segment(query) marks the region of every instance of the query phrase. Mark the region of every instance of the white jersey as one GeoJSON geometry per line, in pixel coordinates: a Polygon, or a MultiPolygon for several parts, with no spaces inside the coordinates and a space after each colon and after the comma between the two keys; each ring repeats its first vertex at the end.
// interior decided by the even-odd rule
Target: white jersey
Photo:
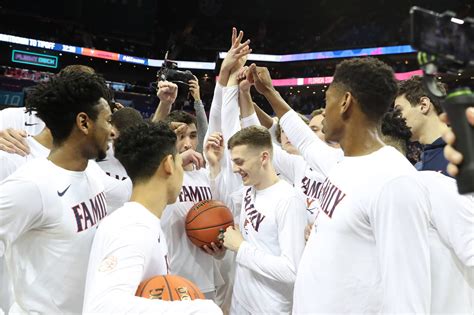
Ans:
{"type": "Polygon", "coordinates": [[[429,313],[430,299],[430,256],[428,238],[428,213],[429,203],[427,192],[417,179],[415,170],[408,160],[392,147],[384,147],[366,156],[346,157],[332,169],[322,188],[321,207],[301,260],[295,285],[293,314],[341,313],[415,313],[424,314],[429,313]]]}
{"type": "Polygon", "coordinates": [[[417,173],[428,190],[431,203],[430,220],[433,228],[430,233],[431,275],[432,294],[431,305],[431,313],[442,314],[474,314],[474,198],[458,194],[456,183],[454,179],[434,171],[422,171],[417,173]]]}
{"type": "Polygon", "coordinates": [[[18,130],[25,130],[28,134],[33,136],[38,134],[45,128],[45,124],[35,113],[31,113],[27,112],[25,106],[20,108],[7,108],[0,111],[0,130],[11,128],[18,130]]]}
{"type": "Polygon", "coordinates": [[[30,135],[25,139],[30,149],[30,154],[23,156],[13,153],[8,153],[4,151],[0,151],[0,182],[13,173],[19,168],[23,165],[32,160],[38,158],[46,158],[49,154],[50,150],[45,147],[32,137],[30,135]]]}
{"type": "Polygon", "coordinates": [[[125,180],[129,177],[125,169],[118,159],[115,158],[114,154],[113,145],[112,141],[109,145],[109,149],[107,150],[107,154],[105,159],[96,161],[101,168],[107,175],[119,180],[125,180]]]}
{"type": "Polygon", "coordinates": [[[244,239],[236,255],[236,264],[235,280],[232,299],[236,301],[252,313],[287,313],[291,311],[293,288],[298,264],[304,248],[304,228],[306,224],[306,215],[304,205],[292,186],[287,182],[280,180],[275,184],[263,190],[258,190],[245,186],[240,219],[240,229],[244,239]]]}
{"type": "MultiPolygon", "coordinates": [[[[308,221],[308,223],[313,223],[317,215],[320,208],[320,202],[318,197],[321,193],[321,188],[326,176],[315,170],[306,162],[302,156],[290,154],[282,149],[277,143],[273,142],[273,157],[272,162],[280,178],[281,178],[287,181],[295,187],[306,206],[308,221]]],[[[255,125],[260,125],[256,112],[254,114],[243,119],[242,118],[243,128],[255,125]]]]}
{"type": "Polygon", "coordinates": [[[83,296],[86,272],[90,249],[97,224],[107,213],[104,185],[94,166],[89,166],[82,172],[69,171],[59,167],[45,159],[35,159],[7,178],[0,186],[0,256],[4,253],[14,287],[16,303],[12,306],[12,311],[29,313],[34,312],[47,314],[70,313],[80,313],[82,309],[83,296]]]}
{"type": "Polygon", "coordinates": [[[213,302],[201,300],[182,302],[171,302],[145,299],[134,295],[141,281],[153,276],[169,274],[168,251],[164,234],[160,226],[160,220],[147,209],[137,202],[129,202],[101,222],[94,239],[91,251],[87,276],[84,305],[84,313],[126,314],[131,313],[138,314],[146,313],[165,314],[194,314],[198,313],[211,314],[220,314],[219,308],[213,302]]]}
{"type": "Polygon", "coordinates": [[[192,243],[188,238],[185,231],[185,219],[190,208],[199,201],[213,199],[209,180],[208,171],[205,169],[190,171],[185,171],[181,191],[175,203],[166,207],[161,218],[161,225],[167,239],[170,257],[170,263],[171,273],[185,277],[195,283],[203,293],[211,292],[215,291],[216,287],[223,284],[222,278],[217,270],[217,266],[214,257],[208,254],[192,243]]]}

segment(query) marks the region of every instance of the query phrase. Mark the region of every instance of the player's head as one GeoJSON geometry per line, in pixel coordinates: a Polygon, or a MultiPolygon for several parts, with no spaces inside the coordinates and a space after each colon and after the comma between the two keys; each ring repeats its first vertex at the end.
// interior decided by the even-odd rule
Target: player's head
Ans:
{"type": "MultiPolygon", "coordinates": [[[[395,102],[395,108],[399,109],[406,120],[408,126],[412,132],[412,141],[418,141],[424,132],[426,124],[429,120],[439,120],[438,115],[442,113],[443,111],[438,100],[429,98],[427,93],[423,85],[422,78],[418,76],[413,76],[411,79],[399,82],[399,90],[395,102]]],[[[438,89],[446,95],[446,91],[443,85],[439,82],[437,82],[438,89]]]]}
{"type": "Polygon", "coordinates": [[[111,131],[111,112],[108,102],[110,98],[110,92],[103,78],[97,74],[84,72],[73,71],[64,72],[52,77],[49,81],[41,83],[31,89],[26,102],[28,110],[37,112],[37,116],[42,119],[50,130],[53,137],[53,144],[58,147],[68,140],[74,141],[74,146],[79,147],[79,151],[86,159],[105,158],[111,131]]]}
{"type": "Polygon", "coordinates": [[[369,125],[378,125],[384,113],[388,111],[394,100],[397,92],[397,85],[392,68],[380,60],[370,57],[364,58],[357,58],[345,60],[338,64],[335,71],[333,81],[326,92],[326,100],[325,117],[323,121],[323,131],[327,141],[332,141],[339,142],[346,134],[347,127],[351,124],[359,124],[362,128],[369,125]]]}
{"type": "MultiPolygon", "coordinates": [[[[296,147],[295,148],[286,135],[283,129],[279,123],[277,123],[276,134],[277,141],[281,144],[282,149],[291,154],[299,155],[299,152],[296,147]]],[[[299,117],[307,124],[309,123],[309,120],[303,115],[299,113],[298,112],[299,117]]]]}
{"type": "Polygon", "coordinates": [[[324,118],[324,109],[315,109],[311,114],[311,119],[309,122],[309,126],[316,136],[322,140],[325,141],[325,137],[323,132],[322,131],[322,126],[323,128],[322,122],[324,118]]]}
{"type": "Polygon", "coordinates": [[[189,149],[196,150],[198,144],[197,125],[196,118],[190,114],[181,110],[177,110],[170,113],[165,120],[167,123],[176,122],[184,123],[187,125],[187,129],[182,133],[178,135],[178,139],[177,144],[178,152],[181,153],[189,149]]]}
{"type": "Polygon", "coordinates": [[[126,129],[132,126],[140,124],[144,121],[142,116],[140,112],[133,108],[129,107],[125,107],[113,112],[111,121],[112,125],[112,138],[115,139],[126,129]]]}
{"type": "Polygon", "coordinates": [[[91,67],[83,65],[76,64],[74,65],[69,65],[61,69],[60,73],[73,72],[83,72],[92,74],[96,73],[94,69],[91,67]]]}
{"type": "Polygon", "coordinates": [[[259,126],[252,126],[240,130],[231,137],[228,142],[228,146],[233,164],[233,172],[240,174],[244,185],[249,186],[257,186],[265,176],[265,174],[271,164],[272,156],[272,142],[270,133],[266,128],[259,126]]]}
{"type": "Polygon", "coordinates": [[[382,118],[381,130],[382,134],[381,138],[383,142],[394,147],[404,155],[406,155],[408,150],[408,143],[412,135],[409,127],[407,126],[405,118],[402,115],[400,110],[396,109],[388,112],[382,118]]]}
{"type": "Polygon", "coordinates": [[[176,146],[177,137],[167,124],[163,122],[153,123],[147,122],[143,122],[124,130],[116,140],[115,147],[115,156],[121,163],[134,184],[147,183],[153,178],[166,183],[167,190],[166,195],[168,204],[175,202],[181,188],[183,177],[183,170],[181,156],[177,153],[176,146]]]}

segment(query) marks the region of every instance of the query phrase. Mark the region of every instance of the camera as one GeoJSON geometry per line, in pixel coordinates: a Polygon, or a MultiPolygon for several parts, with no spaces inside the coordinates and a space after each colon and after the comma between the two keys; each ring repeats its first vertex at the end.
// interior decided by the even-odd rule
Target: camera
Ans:
{"type": "Polygon", "coordinates": [[[470,18],[462,19],[456,17],[454,13],[448,11],[441,14],[418,7],[412,7],[410,11],[411,25],[411,46],[419,51],[418,56],[418,61],[423,72],[423,84],[430,97],[439,100],[449,119],[453,130],[456,136],[455,148],[463,154],[463,161],[459,167],[459,173],[456,177],[459,194],[474,192],[474,128],[467,121],[465,114],[467,107],[474,106],[474,94],[469,87],[459,87],[445,96],[436,85],[436,76],[440,73],[458,74],[468,69],[474,68],[474,19],[470,18]]]}
{"type": "Polygon", "coordinates": [[[184,71],[178,70],[177,62],[167,59],[168,55],[168,52],[166,52],[162,67],[158,70],[157,75],[157,79],[160,81],[168,81],[174,83],[178,85],[178,91],[177,102],[183,100],[187,98],[189,91],[189,80],[196,80],[192,72],[188,70],[184,71]]]}

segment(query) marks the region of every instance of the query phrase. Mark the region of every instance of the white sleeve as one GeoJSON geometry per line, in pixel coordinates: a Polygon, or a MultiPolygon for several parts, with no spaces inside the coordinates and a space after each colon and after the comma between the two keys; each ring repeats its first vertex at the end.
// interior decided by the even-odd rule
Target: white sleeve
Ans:
{"type": "Polygon", "coordinates": [[[204,144],[207,139],[212,133],[217,132],[222,132],[221,123],[221,112],[223,92],[223,88],[217,81],[215,86],[214,93],[210,108],[208,128],[204,140],[204,144]]]}
{"type": "Polygon", "coordinates": [[[255,247],[255,246],[246,241],[242,243],[237,253],[236,262],[269,279],[286,283],[295,283],[296,277],[297,267],[304,249],[305,242],[304,237],[304,229],[307,222],[306,210],[302,200],[296,197],[292,197],[279,204],[277,211],[278,237],[281,253],[279,256],[272,255],[255,247]]]}
{"type": "Polygon", "coordinates": [[[98,268],[94,270],[88,270],[87,287],[85,294],[84,313],[130,314],[128,313],[139,314],[149,313],[162,314],[221,314],[220,309],[210,300],[200,300],[181,302],[176,302],[157,300],[151,300],[134,296],[142,278],[145,267],[149,262],[148,260],[152,255],[153,246],[151,242],[156,238],[151,230],[142,226],[137,226],[126,229],[118,235],[107,235],[105,240],[101,238],[101,244],[110,244],[100,252],[96,251],[98,247],[92,246],[91,257],[101,257],[101,261],[113,256],[116,265],[105,271],[98,268]]]}
{"type": "MultiPolygon", "coordinates": [[[[437,173],[431,175],[436,177],[425,183],[430,192],[430,196],[432,207],[431,217],[434,225],[443,241],[453,249],[459,259],[468,267],[474,267],[474,196],[464,195],[459,195],[457,189],[456,183],[453,179],[437,173]]],[[[421,175],[426,173],[424,170],[421,175]]]]}
{"type": "Polygon", "coordinates": [[[290,110],[281,117],[280,124],[289,140],[298,150],[302,156],[311,167],[325,176],[327,176],[330,169],[343,158],[343,154],[341,149],[332,148],[316,136],[306,124],[300,118],[295,111],[290,110]]]}
{"type": "Polygon", "coordinates": [[[381,189],[368,213],[370,223],[374,233],[377,254],[379,261],[383,297],[381,314],[409,313],[430,314],[431,283],[430,268],[430,255],[428,237],[429,218],[428,213],[430,206],[428,193],[422,185],[411,176],[401,176],[384,185],[381,189]]]}
{"type": "Polygon", "coordinates": [[[272,142],[276,144],[281,147],[281,144],[278,142],[277,137],[277,122],[274,117],[273,121],[272,126],[268,129],[272,138],[272,142]]]}
{"type": "Polygon", "coordinates": [[[0,184],[0,257],[2,257],[6,251],[14,241],[24,233],[41,225],[43,217],[42,198],[41,193],[35,183],[26,180],[9,177],[0,184]]]}
{"type": "Polygon", "coordinates": [[[240,109],[238,101],[238,85],[234,86],[226,87],[223,90],[223,100],[221,117],[222,121],[222,131],[224,138],[225,147],[227,148],[227,143],[231,136],[233,135],[241,129],[239,116],[240,114],[240,109]]]}
{"type": "Polygon", "coordinates": [[[304,159],[296,155],[290,154],[274,143],[273,144],[273,164],[277,173],[281,174],[293,184],[295,181],[296,173],[296,169],[299,167],[297,166],[305,163],[304,159]]]}
{"type": "Polygon", "coordinates": [[[241,121],[242,128],[246,128],[252,126],[259,126],[261,125],[257,115],[255,112],[252,115],[242,118],[241,121]]]}

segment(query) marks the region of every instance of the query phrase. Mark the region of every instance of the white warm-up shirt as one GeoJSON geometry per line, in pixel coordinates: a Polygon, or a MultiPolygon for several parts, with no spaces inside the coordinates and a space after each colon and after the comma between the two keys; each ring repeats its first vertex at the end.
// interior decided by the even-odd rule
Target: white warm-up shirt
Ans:
{"type": "Polygon", "coordinates": [[[432,228],[430,232],[431,278],[432,289],[431,294],[431,314],[474,314],[474,197],[458,194],[456,183],[454,179],[434,171],[419,171],[418,175],[429,192],[429,197],[431,202],[430,221],[432,228]]]}
{"type": "Polygon", "coordinates": [[[341,313],[415,313],[424,314],[429,313],[430,301],[430,256],[428,231],[429,209],[430,205],[427,192],[416,176],[416,171],[406,158],[393,148],[386,146],[370,154],[356,157],[346,157],[331,170],[323,186],[323,192],[321,196],[321,210],[315,222],[300,263],[295,284],[293,314],[341,313]]]}
{"type": "Polygon", "coordinates": [[[173,302],[157,300],[150,300],[135,296],[135,292],[141,282],[153,276],[164,275],[169,272],[168,251],[165,237],[160,225],[160,220],[142,205],[136,202],[129,202],[102,221],[95,236],[91,251],[87,276],[84,305],[84,313],[127,314],[131,313],[138,314],[148,313],[163,314],[220,314],[219,308],[211,301],[200,300],[181,302],[173,302]]]}
{"type": "Polygon", "coordinates": [[[234,299],[251,313],[287,313],[291,312],[293,286],[296,277],[297,267],[304,248],[304,228],[306,224],[306,218],[305,207],[292,186],[281,179],[275,184],[263,190],[256,190],[251,187],[245,187],[240,218],[240,230],[244,239],[236,255],[236,267],[235,280],[232,299],[234,299]]]}
{"type": "MultiPolygon", "coordinates": [[[[14,288],[16,304],[11,309],[18,312],[53,314],[62,313],[80,313],[82,309],[83,296],[86,272],[90,249],[97,225],[108,213],[106,201],[106,189],[101,178],[102,171],[93,163],[89,163],[86,169],[80,172],[70,171],[60,168],[45,158],[39,158],[26,164],[0,184],[0,256],[4,255],[14,288]]],[[[130,197],[124,193],[122,204],[130,197]]]]}
{"type": "Polygon", "coordinates": [[[185,231],[185,222],[188,211],[195,204],[203,200],[208,200],[213,199],[209,181],[208,172],[205,168],[200,170],[188,171],[184,172],[183,182],[181,191],[175,203],[166,207],[161,218],[161,225],[167,239],[170,258],[170,263],[171,273],[179,275],[188,279],[195,283],[203,293],[211,292],[215,291],[215,287],[223,284],[221,276],[217,269],[215,260],[213,256],[208,254],[191,242],[188,238],[185,231]]]}
{"type": "Polygon", "coordinates": [[[114,155],[113,142],[109,142],[109,148],[106,153],[106,158],[102,160],[97,160],[96,162],[107,175],[119,180],[125,180],[129,177],[125,169],[118,159],[114,155]]]}
{"type": "MultiPolygon", "coordinates": [[[[295,187],[306,206],[308,221],[308,223],[313,223],[320,208],[319,196],[321,195],[321,188],[326,176],[315,170],[306,162],[302,156],[298,155],[290,154],[282,149],[277,143],[273,142],[273,164],[277,173],[295,187]]],[[[260,125],[256,113],[242,119],[242,128],[255,125],[260,125]]],[[[328,148],[332,150],[334,148],[328,148]]]]}
{"type": "Polygon", "coordinates": [[[38,134],[45,128],[45,124],[35,113],[31,113],[27,112],[25,107],[17,108],[7,108],[0,111],[0,130],[11,128],[18,130],[25,130],[28,134],[33,136],[38,134]]]}
{"type": "Polygon", "coordinates": [[[292,144],[297,148],[301,155],[311,168],[322,176],[326,177],[331,169],[340,161],[341,161],[344,155],[341,149],[331,147],[314,135],[314,133],[301,119],[295,111],[291,110],[282,116],[279,122],[286,135],[292,144]]]}

